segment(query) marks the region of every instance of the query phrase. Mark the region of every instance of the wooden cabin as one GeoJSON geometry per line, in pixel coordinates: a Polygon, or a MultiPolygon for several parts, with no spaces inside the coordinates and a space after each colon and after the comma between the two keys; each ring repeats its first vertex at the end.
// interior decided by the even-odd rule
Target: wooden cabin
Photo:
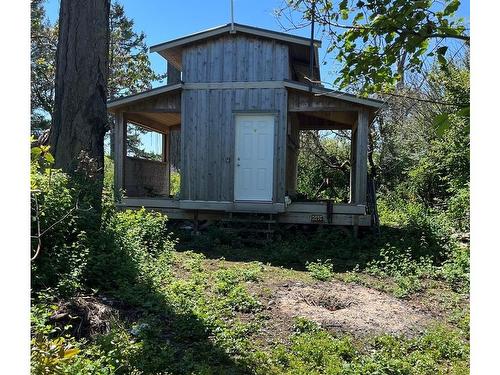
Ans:
{"type": "Polygon", "coordinates": [[[115,117],[113,157],[115,161],[115,188],[125,194],[117,204],[121,207],[144,207],[163,211],[172,219],[209,220],[230,219],[234,213],[269,215],[275,222],[282,223],[369,226],[371,221],[367,209],[367,147],[369,126],[382,102],[328,89],[305,78],[310,72],[310,55],[313,59],[313,81],[320,81],[318,52],[321,42],[316,40],[312,43],[314,50],[311,55],[311,39],[240,24],[229,24],[173,40],[151,47],[151,52],[157,52],[167,60],[167,85],[109,102],[108,109],[115,117]],[[296,200],[297,170],[300,130],[338,129],[351,130],[350,202],[336,205],[329,201],[313,201],[301,202],[296,200]],[[127,155],[127,127],[132,125],[160,133],[162,138],[162,160],[147,160],[127,155]],[[180,191],[175,197],[171,192],[173,171],[180,173],[180,191]]]}

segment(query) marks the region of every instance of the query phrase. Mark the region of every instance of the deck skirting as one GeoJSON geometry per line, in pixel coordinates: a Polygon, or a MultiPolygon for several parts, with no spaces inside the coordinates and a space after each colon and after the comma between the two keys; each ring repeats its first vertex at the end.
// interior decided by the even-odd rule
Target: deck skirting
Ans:
{"type": "Polygon", "coordinates": [[[296,224],[310,224],[356,226],[371,226],[371,217],[367,214],[365,205],[345,204],[332,204],[331,215],[327,214],[327,202],[294,202],[286,207],[284,203],[250,202],[233,202],[199,201],[177,200],[161,198],[124,198],[116,206],[121,209],[136,209],[141,207],[162,212],[172,219],[194,220],[196,214],[197,220],[227,220],[230,213],[267,214],[273,214],[277,223],[296,224]]]}

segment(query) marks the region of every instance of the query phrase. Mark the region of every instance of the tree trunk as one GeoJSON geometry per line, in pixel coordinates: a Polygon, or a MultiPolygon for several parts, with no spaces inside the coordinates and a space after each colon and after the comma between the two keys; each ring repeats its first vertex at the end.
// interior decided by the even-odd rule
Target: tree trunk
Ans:
{"type": "Polygon", "coordinates": [[[51,150],[55,158],[55,166],[72,175],[81,175],[92,188],[83,187],[83,198],[99,212],[102,189],[104,157],[104,137],[107,119],[106,103],[107,93],[110,0],[60,0],[59,35],[56,58],[55,102],[50,139],[51,150]]]}

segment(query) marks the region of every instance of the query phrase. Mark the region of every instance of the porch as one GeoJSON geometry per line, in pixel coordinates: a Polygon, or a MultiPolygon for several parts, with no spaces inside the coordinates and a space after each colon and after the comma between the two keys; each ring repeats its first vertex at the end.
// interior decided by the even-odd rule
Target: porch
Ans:
{"type": "MultiPolygon", "coordinates": [[[[371,226],[371,218],[367,208],[366,194],[367,184],[367,142],[369,125],[374,116],[373,102],[347,95],[332,93],[320,87],[284,80],[280,85],[284,89],[287,112],[277,115],[279,122],[283,116],[284,129],[277,129],[275,158],[283,161],[275,161],[274,183],[275,187],[272,202],[234,201],[230,181],[234,180],[233,153],[234,133],[225,134],[220,130],[211,130],[218,125],[213,119],[207,119],[203,134],[207,139],[192,139],[183,129],[189,110],[194,106],[211,104],[212,95],[189,98],[182,83],[169,85],[130,97],[111,102],[108,107],[115,116],[114,146],[115,166],[115,188],[122,197],[117,206],[121,208],[145,208],[164,212],[170,219],[219,221],[223,220],[230,221],[234,215],[259,215],[270,218],[273,222],[288,224],[310,224],[356,226],[371,226]],[[299,199],[296,194],[297,180],[297,164],[300,132],[307,130],[347,130],[351,132],[351,155],[350,159],[349,198],[345,202],[335,203],[328,199],[299,199]],[[129,154],[130,126],[154,133],[160,144],[153,160],[129,154]],[[191,157],[204,161],[204,170],[193,171],[190,164],[191,157]],[[222,144],[207,145],[207,141],[214,133],[222,144]],[[219,159],[210,156],[213,152],[217,148],[226,147],[219,159]],[[201,193],[210,199],[193,199],[201,193]],[[222,167],[226,168],[220,178],[216,177],[222,167]],[[174,175],[180,178],[180,188],[174,180],[174,175]],[[181,99],[184,94],[193,102],[181,99]]],[[[239,83],[231,83],[230,90],[220,83],[217,87],[207,86],[207,92],[217,93],[217,97],[228,101],[220,104],[231,108],[230,112],[246,110],[253,98],[260,103],[259,91],[277,89],[279,82],[239,83]],[[238,89],[250,91],[247,97],[238,98],[238,89]],[[236,90],[236,94],[226,95],[236,90]]]]}

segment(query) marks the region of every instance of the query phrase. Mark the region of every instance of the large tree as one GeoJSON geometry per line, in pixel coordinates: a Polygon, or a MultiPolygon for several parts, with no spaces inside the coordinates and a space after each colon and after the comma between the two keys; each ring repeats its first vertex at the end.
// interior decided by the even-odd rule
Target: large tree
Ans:
{"type": "Polygon", "coordinates": [[[60,6],[58,43],[56,57],[55,99],[50,138],[51,149],[55,159],[55,166],[68,173],[80,175],[87,179],[86,183],[90,184],[81,197],[99,212],[103,177],[104,153],[104,136],[106,131],[107,115],[106,105],[107,95],[110,0],[61,0],[60,6]]]}
{"type": "MultiPolygon", "coordinates": [[[[110,29],[108,92],[108,100],[150,89],[153,82],[162,80],[166,74],[156,74],[151,67],[144,33],[135,31],[133,19],[126,16],[124,7],[117,0],[111,4],[109,25],[110,29]]],[[[31,4],[32,14],[32,36],[31,61],[32,77],[31,86],[32,108],[32,119],[31,123],[32,133],[37,137],[50,126],[54,102],[55,58],[57,45],[58,23],[51,24],[46,16],[44,6],[45,0],[32,0],[31,4]]],[[[129,148],[136,154],[140,154],[142,150],[140,137],[142,133],[138,131],[130,134],[127,140],[129,148]]],[[[108,124],[112,126],[112,117],[108,117],[108,124]]]]}
{"type": "Polygon", "coordinates": [[[460,5],[460,0],[343,0],[339,1],[325,0],[287,0],[288,7],[301,13],[303,20],[301,26],[308,25],[312,17],[323,29],[329,41],[328,51],[333,53],[340,65],[335,83],[341,88],[353,86],[365,92],[378,92],[390,90],[395,84],[403,79],[405,72],[419,71],[427,58],[437,58],[442,65],[446,63],[445,56],[452,41],[468,44],[470,39],[463,21],[455,15],[460,5]]]}

